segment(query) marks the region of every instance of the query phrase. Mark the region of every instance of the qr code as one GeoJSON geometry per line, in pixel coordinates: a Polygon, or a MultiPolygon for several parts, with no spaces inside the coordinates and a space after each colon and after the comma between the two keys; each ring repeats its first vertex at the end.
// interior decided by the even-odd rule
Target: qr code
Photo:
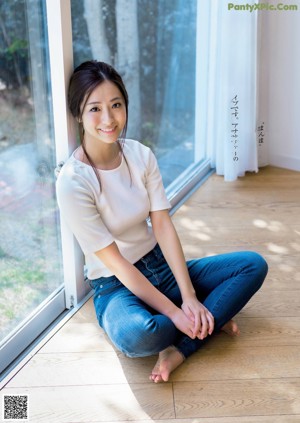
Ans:
{"type": "Polygon", "coordinates": [[[28,421],[28,395],[3,395],[3,420],[6,421],[28,421]]]}

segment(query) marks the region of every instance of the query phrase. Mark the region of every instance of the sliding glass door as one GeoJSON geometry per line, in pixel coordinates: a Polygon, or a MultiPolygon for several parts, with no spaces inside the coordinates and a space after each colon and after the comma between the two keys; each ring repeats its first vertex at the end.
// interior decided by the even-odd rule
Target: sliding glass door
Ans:
{"type": "Polygon", "coordinates": [[[12,0],[0,3],[0,60],[1,64],[0,79],[0,233],[0,372],[62,312],[65,308],[59,216],[56,203],[54,174],[55,162],[55,145],[53,137],[47,36],[46,31],[46,15],[43,1],[29,0],[12,0]]]}

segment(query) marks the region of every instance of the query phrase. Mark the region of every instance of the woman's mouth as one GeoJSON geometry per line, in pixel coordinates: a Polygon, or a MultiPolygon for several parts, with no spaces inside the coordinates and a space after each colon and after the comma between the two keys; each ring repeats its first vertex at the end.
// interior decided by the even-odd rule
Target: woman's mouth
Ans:
{"type": "Polygon", "coordinates": [[[101,128],[97,130],[100,131],[101,131],[101,132],[109,135],[110,134],[114,133],[116,129],[116,127],[112,128],[104,129],[101,128]]]}

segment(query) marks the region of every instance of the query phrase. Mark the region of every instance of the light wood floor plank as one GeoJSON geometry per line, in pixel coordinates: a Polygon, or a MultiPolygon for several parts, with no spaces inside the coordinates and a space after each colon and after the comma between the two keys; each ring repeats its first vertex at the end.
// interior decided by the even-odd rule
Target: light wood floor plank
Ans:
{"type": "MultiPolygon", "coordinates": [[[[132,383],[151,383],[148,379],[151,370],[155,363],[155,357],[130,359],[121,354],[88,352],[82,353],[45,354],[40,354],[33,358],[23,371],[18,374],[10,384],[10,387],[26,387],[74,385],[87,385],[104,384],[108,385],[132,383]]],[[[300,346],[253,347],[244,347],[236,341],[231,344],[225,344],[226,348],[217,340],[211,339],[202,349],[196,353],[173,373],[171,381],[190,381],[244,379],[292,377],[300,377],[300,346]]]]}
{"type": "Polygon", "coordinates": [[[176,407],[176,417],[179,418],[220,417],[268,415],[269,416],[280,414],[300,414],[300,383],[299,379],[283,379],[275,380],[255,380],[241,381],[237,380],[196,383],[190,383],[190,382],[174,384],[174,395],[176,407]]]}
{"type": "Polygon", "coordinates": [[[74,323],[73,320],[64,325],[64,327],[38,352],[41,354],[45,353],[84,352],[91,352],[96,351],[101,352],[112,352],[114,350],[107,337],[96,321],[89,323],[74,323]]]}
{"type": "Polygon", "coordinates": [[[241,331],[241,335],[233,340],[231,337],[226,334],[222,333],[218,335],[221,339],[222,345],[229,344],[233,344],[238,347],[240,344],[244,347],[262,347],[283,346],[293,346],[300,345],[300,321],[299,317],[266,317],[262,318],[256,317],[250,318],[244,317],[240,314],[235,318],[241,331]]]}
{"type": "Polygon", "coordinates": [[[272,291],[270,290],[266,291],[265,290],[266,294],[262,291],[256,294],[255,298],[251,299],[250,301],[241,312],[242,316],[246,315],[250,317],[276,317],[280,316],[285,317],[300,317],[300,290],[292,291],[272,291]]]}
{"type": "Polygon", "coordinates": [[[212,341],[211,343],[208,342],[204,348],[198,351],[188,360],[174,372],[171,380],[177,382],[223,380],[239,379],[243,380],[260,379],[268,379],[290,377],[300,377],[300,350],[299,346],[272,347],[251,347],[253,348],[239,346],[237,341],[230,346],[227,344],[226,348],[220,348],[220,345],[212,341]]]}
{"type": "Polygon", "coordinates": [[[9,384],[10,387],[22,387],[55,386],[105,384],[109,385],[118,384],[126,384],[131,377],[133,371],[137,372],[135,379],[150,384],[152,383],[148,380],[151,368],[155,365],[155,357],[133,360],[127,359],[129,363],[135,362],[136,367],[129,366],[122,368],[124,361],[117,354],[109,352],[87,352],[85,353],[72,353],[40,354],[36,355],[26,366],[9,384]]]}

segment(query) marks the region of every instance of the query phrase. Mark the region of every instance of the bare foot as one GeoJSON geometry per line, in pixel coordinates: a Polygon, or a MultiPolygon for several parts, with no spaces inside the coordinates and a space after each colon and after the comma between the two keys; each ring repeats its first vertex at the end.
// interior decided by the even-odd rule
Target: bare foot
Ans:
{"type": "Polygon", "coordinates": [[[184,360],[183,356],[174,346],[170,346],[164,350],[159,353],[159,357],[157,362],[153,369],[149,379],[155,383],[163,382],[167,382],[172,371],[174,371],[184,360]]]}
{"type": "Polygon", "coordinates": [[[240,335],[240,331],[237,324],[234,320],[231,320],[229,321],[220,329],[229,335],[232,336],[238,336],[240,335]]]}

